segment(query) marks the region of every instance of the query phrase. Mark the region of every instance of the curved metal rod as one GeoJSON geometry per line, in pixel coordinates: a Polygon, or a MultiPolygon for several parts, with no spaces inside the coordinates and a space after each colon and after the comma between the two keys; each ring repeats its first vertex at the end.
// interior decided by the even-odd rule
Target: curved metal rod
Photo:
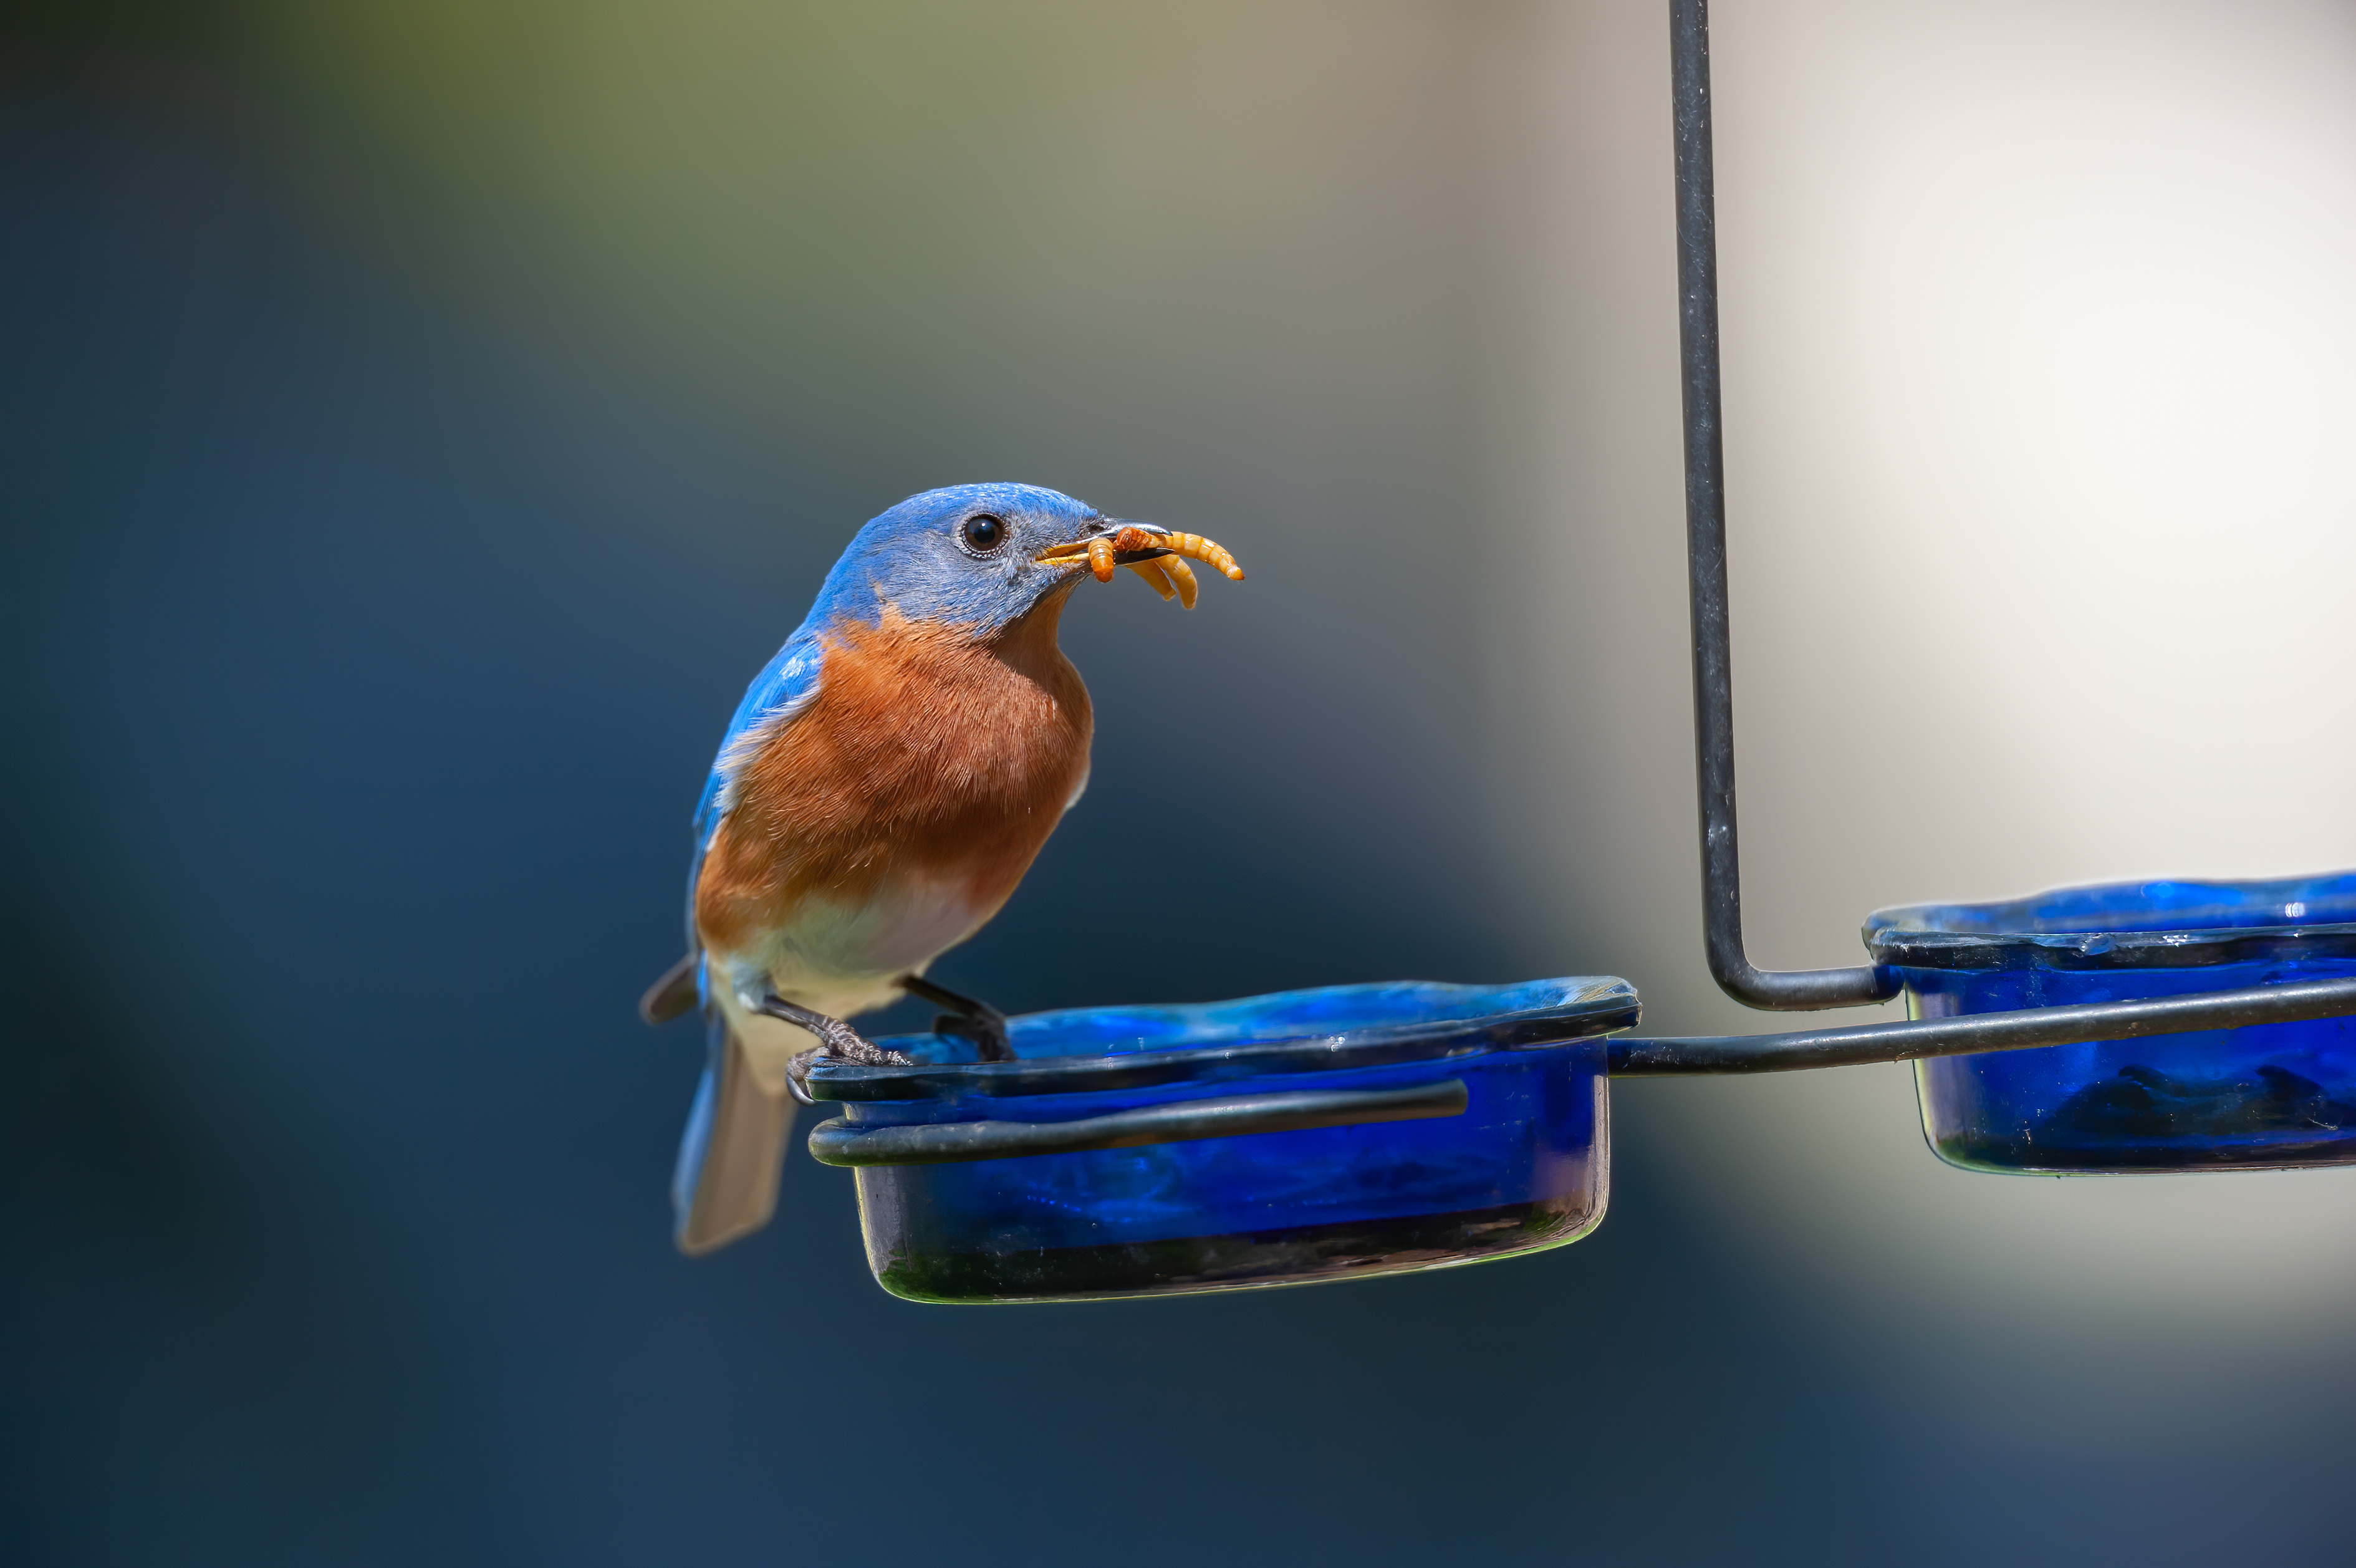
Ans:
{"type": "Polygon", "coordinates": [[[1609,1071],[1612,1078],[1768,1072],[2028,1048],[2056,1045],[2304,1021],[2356,1013],[2356,977],[2192,993],[2122,1003],[2049,1007],[1766,1035],[1655,1039],[1615,1038],[1609,1043],[1609,1071]]]}
{"type": "Polygon", "coordinates": [[[1874,966],[1769,972],[1754,967],[1745,955],[1740,910],[1722,463],[1720,377],[1714,226],[1714,183],[1706,0],[1672,0],[1681,351],[1695,722],[1707,955],[1711,974],[1728,993],[1753,1008],[1806,1010],[1873,1004],[1895,996],[1901,987],[1895,972],[1874,966]]]}
{"type": "Polygon", "coordinates": [[[809,1150],[822,1164],[854,1166],[938,1164],[1137,1146],[1250,1134],[1460,1115],[1469,1107],[1469,1090],[1460,1079],[1394,1090],[1276,1093],[1195,1100],[1082,1119],[1046,1122],[998,1120],[861,1126],[838,1118],[820,1122],[809,1134],[809,1150]]]}

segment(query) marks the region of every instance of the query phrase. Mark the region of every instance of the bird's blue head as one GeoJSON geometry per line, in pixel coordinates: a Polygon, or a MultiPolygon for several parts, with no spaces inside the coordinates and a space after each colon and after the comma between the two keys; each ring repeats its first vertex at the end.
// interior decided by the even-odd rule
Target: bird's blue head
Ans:
{"type": "Polygon", "coordinates": [[[871,521],[860,531],[827,578],[809,618],[814,627],[846,619],[876,624],[888,604],[907,619],[969,627],[978,637],[994,634],[1044,603],[1054,603],[1084,575],[1073,549],[1122,528],[1123,522],[1061,492],[1030,485],[994,483],[951,487],[914,496],[871,521]],[[1049,552],[1062,552],[1059,559],[1042,560],[1049,552]]]}

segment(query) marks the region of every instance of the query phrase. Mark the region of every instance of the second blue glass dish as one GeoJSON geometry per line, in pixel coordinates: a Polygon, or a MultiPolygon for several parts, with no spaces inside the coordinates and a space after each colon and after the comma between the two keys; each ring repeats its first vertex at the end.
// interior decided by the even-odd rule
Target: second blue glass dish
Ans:
{"type": "MultiPolygon", "coordinates": [[[[1922,1060],[1915,1065],[1926,1136],[1943,1159],[1987,1171],[2110,1173],[2356,1164],[2356,1019],[2341,1018],[1922,1060]]],[[[2130,883],[2057,890],[2023,899],[1976,905],[1930,905],[1881,911],[1868,918],[1864,938],[1875,961],[1899,970],[1913,1016],[1927,1017],[2105,1002],[2356,975],[2356,874],[2273,881],[2130,883]]]]}

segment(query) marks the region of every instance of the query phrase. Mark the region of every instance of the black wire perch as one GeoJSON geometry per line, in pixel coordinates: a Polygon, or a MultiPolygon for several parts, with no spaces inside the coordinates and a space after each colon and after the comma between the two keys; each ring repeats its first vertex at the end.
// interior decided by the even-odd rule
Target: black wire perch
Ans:
{"type": "MultiPolygon", "coordinates": [[[[1894,970],[1873,965],[1788,972],[1760,971],[1745,956],[1740,906],[1727,564],[1707,0],[1671,0],[1687,512],[1697,783],[1707,960],[1713,977],[1730,995],[1756,1009],[1808,1011],[1888,1002],[1901,990],[1894,970]]],[[[2339,979],[2099,1004],[2042,1008],[1751,1036],[1612,1040],[1609,1058],[1612,1077],[1765,1072],[1988,1052],[2356,1015],[2356,979],[2339,979]]]]}

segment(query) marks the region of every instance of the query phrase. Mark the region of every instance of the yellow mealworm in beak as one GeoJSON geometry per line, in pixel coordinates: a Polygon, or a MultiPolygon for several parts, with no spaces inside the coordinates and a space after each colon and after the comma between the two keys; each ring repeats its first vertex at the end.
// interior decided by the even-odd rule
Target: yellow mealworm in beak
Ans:
{"type": "Polygon", "coordinates": [[[1214,542],[1197,534],[1173,532],[1151,537],[1151,543],[1179,555],[1205,563],[1231,580],[1242,581],[1244,574],[1232,553],[1214,542]]]}
{"type": "Polygon", "coordinates": [[[1199,535],[1173,533],[1164,540],[1164,545],[1179,554],[1205,563],[1233,581],[1244,581],[1245,574],[1231,553],[1216,543],[1199,535]]]}
{"type": "Polygon", "coordinates": [[[1121,551],[1162,550],[1207,564],[1231,580],[1241,581],[1246,576],[1232,553],[1214,542],[1196,534],[1178,532],[1153,532],[1132,525],[1118,531],[1111,538],[1115,548],[1121,551]]]}
{"type": "Polygon", "coordinates": [[[1087,548],[1087,558],[1091,571],[1098,582],[1110,582],[1116,570],[1116,547],[1112,538],[1099,537],[1089,541],[1087,548]]]}
{"type": "Polygon", "coordinates": [[[1161,561],[1130,563],[1130,569],[1141,577],[1165,602],[1176,596],[1176,590],[1162,568],[1161,561]]]}
{"type": "Polygon", "coordinates": [[[1183,608],[1190,610],[1195,606],[1199,587],[1193,573],[1182,558],[1173,555],[1161,558],[1154,563],[1169,578],[1183,608]]]}

